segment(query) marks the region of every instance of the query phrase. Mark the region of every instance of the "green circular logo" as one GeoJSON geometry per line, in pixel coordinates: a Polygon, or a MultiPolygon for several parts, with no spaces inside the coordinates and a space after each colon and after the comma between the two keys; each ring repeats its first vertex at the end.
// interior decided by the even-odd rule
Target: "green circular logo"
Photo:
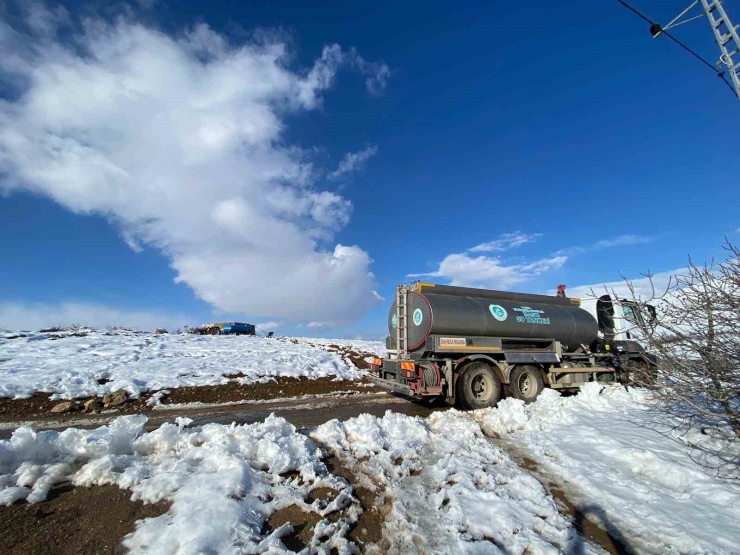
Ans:
{"type": "Polygon", "coordinates": [[[397,326],[397,314],[393,314],[391,321],[392,327],[393,328],[395,329],[397,326]]]}
{"type": "Polygon", "coordinates": [[[421,309],[417,308],[413,313],[413,321],[416,326],[422,325],[421,324],[423,320],[423,315],[421,309]]]}
{"type": "Polygon", "coordinates": [[[499,321],[503,321],[507,319],[508,315],[506,309],[499,305],[489,304],[489,310],[494,318],[499,321]]]}

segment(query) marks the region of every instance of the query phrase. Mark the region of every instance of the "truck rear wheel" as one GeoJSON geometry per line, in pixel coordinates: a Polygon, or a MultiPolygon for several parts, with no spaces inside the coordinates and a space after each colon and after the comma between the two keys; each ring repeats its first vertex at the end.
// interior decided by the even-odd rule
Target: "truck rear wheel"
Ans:
{"type": "Polygon", "coordinates": [[[502,388],[501,382],[489,364],[482,361],[477,361],[465,366],[457,381],[457,401],[461,408],[471,410],[492,407],[496,405],[501,398],[502,388]]]}
{"type": "Polygon", "coordinates": [[[513,395],[527,403],[534,401],[537,397],[545,388],[544,380],[539,370],[536,366],[526,365],[517,365],[511,375],[510,385],[513,395]]]}

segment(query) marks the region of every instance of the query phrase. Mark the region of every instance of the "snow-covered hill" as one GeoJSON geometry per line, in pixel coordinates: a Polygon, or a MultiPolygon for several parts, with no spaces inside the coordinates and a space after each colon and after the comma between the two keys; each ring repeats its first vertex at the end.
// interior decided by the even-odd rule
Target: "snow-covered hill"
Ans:
{"type": "MultiPolygon", "coordinates": [[[[361,377],[357,369],[340,353],[327,352],[317,343],[315,347],[302,340],[297,343],[254,337],[140,334],[121,331],[108,332],[84,330],[80,333],[25,333],[19,337],[8,339],[19,334],[0,334],[0,397],[24,398],[38,391],[53,393],[53,398],[66,399],[99,395],[123,389],[135,397],[145,391],[188,386],[218,385],[228,382],[227,375],[243,375],[237,379],[242,383],[251,383],[275,377],[290,377],[356,379],[361,377]]],[[[373,343],[362,342],[356,348],[360,354],[373,347],[373,343]]],[[[353,342],[342,342],[353,347],[353,342]]]]}

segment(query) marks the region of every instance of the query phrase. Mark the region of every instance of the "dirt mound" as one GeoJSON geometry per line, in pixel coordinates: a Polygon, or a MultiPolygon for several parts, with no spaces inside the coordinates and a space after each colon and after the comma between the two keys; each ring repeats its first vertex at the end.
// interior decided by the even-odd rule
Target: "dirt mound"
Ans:
{"type": "Polygon", "coordinates": [[[134,530],[136,520],[159,516],[169,510],[169,503],[145,504],[139,501],[131,501],[131,492],[110,485],[87,488],[76,488],[68,484],[53,486],[46,501],[35,504],[22,502],[9,506],[0,506],[0,554],[53,555],[122,554],[126,551],[121,544],[123,537],[134,530]]]}
{"type": "Polygon", "coordinates": [[[327,377],[312,380],[301,378],[279,378],[275,381],[246,385],[241,385],[234,381],[224,385],[216,386],[185,387],[169,390],[172,392],[162,402],[162,404],[176,404],[196,402],[211,403],[220,403],[244,401],[269,400],[310,395],[321,395],[339,392],[360,392],[365,393],[382,390],[371,385],[364,378],[361,382],[353,381],[337,381],[332,378],[327,377]]]}

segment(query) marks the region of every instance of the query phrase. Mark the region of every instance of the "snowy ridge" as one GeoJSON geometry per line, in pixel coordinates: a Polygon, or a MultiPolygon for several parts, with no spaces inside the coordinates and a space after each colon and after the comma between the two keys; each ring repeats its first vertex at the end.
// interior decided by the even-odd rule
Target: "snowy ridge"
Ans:
{"type": "Polygon", "coordinates": [[[244,377],[238,380],[243,384],[266,380],[275,377],[289,377],[359,379],[362,375],[343,356],[304,344],[296,344],[255,337],[132,334],[114,332],[111,336],[99,331],[89,331],[85,337],[68,336],[57,339],[49,339],[55,334],[31,333],[25,338],[0,339],[0,397],[25,398],[37,391],[53,393],[52,399],[67,399],[100,395],[123,389],[136,398],[145,391],[188,386],[220,385],[229,382],[225,375],[242,373],[244,377]],[[103,384],[98,383],[99,379],[110,380],[103,384]]]}
{"type": "Polygon", "coordinates": [[[716,472],[697,465],[690,457],[691,445],[708,440],[697,431],[682,431],[680,418],[669,415],[664,408],[651,403],[649,393],[643,390],[619,387],[604,387],[593,383],[584,386],[578,396],[562,397],[554,390],[545,390],[535,403],[528,405],[514,399],[505,399],[498,407],[468,414],[487,434],[502,437],[539,464],[548,475],[565,484],[571,499],[582,506],[596,507],[637,552],[663,554],[676,553],[715,554],[740,554],[740,483],[715,477],[716,472]]]}

